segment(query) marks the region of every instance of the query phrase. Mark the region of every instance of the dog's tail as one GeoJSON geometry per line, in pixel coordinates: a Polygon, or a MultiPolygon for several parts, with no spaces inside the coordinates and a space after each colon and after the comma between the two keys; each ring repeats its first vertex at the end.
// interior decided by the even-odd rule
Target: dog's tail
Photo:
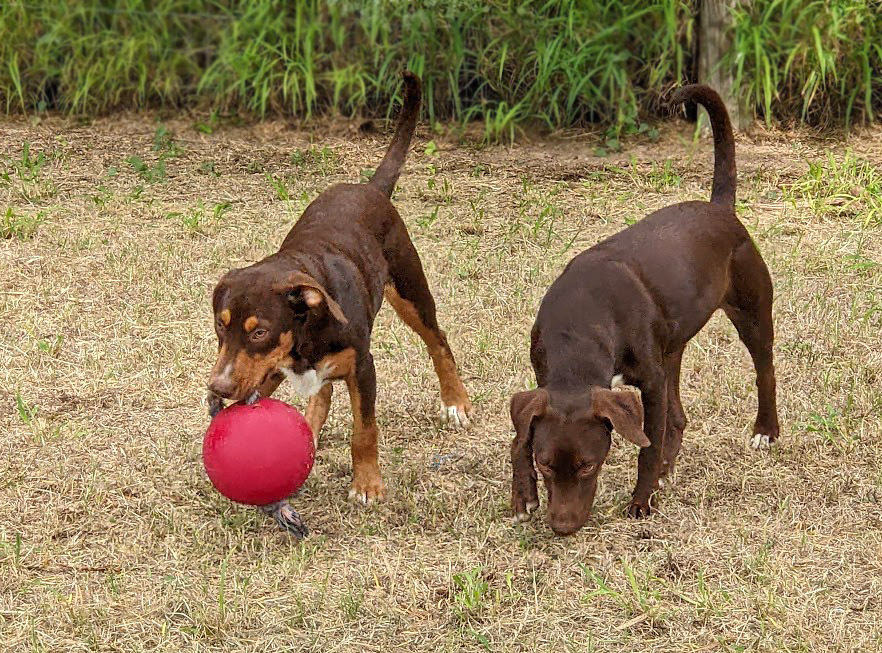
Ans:
{"type": "Polygon", "coordinates": [[[734,207],[737,182],[734,139],[731,122],[725,105],[717,92],[708,86],[699,84],[691,84],[678,89],[671,98],[672,105],[690,101],[700,104],[705,108],[710,118],[714,141],[714,172],[711,202],[734,207]]]}
{"type": "Polygon", "coordinates": [[[418,119],[421,99],[421,82],[418,76],[409,71],[403,71],[403,75],[405,88],[403,104],[395,134],[387,152],[371,179],[370,183],[390,197],[401,172],[418,119]]]}

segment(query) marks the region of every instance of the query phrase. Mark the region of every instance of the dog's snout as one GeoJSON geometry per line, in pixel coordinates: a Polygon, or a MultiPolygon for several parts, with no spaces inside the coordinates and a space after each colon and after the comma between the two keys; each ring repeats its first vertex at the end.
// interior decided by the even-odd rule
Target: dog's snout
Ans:
{"type": "Polygon", "coordinates": [[[582,525],[576,522],[550,522],[549,525],[554,533],[559,536],[568,536],[574,534],[580,529],[582,525]]]}
{"type": "Polygon", "coordinates": [[[212,376],[208,385],[208,391],[224,399],[233,399],[233,395],[235,391],[234,385],[231,379],[220,376],[212,376]]]}

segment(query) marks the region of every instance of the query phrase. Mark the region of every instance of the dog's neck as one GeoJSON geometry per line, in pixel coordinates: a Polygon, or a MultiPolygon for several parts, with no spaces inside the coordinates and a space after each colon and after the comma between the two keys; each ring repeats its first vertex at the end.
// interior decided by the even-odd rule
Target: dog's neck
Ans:
{"type": "Polygon", "coordinates": [[[593,386],[608,388],[614,375],[620,372],[615,369],[615,358],[604,344],[590,338],[583,340],[578,348],[556,347],[550,348],[547,354],[547,373],[544,385],[552,389],[557,388],[573,391],[577,388],[587,389],[593,386]]]}

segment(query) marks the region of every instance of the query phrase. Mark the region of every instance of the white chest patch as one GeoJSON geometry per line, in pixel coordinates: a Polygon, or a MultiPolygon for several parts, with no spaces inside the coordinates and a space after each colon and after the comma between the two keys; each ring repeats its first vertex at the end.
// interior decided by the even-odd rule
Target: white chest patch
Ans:
{"type": "Polygon", "coordinates": [[[332,371],[328,366],[323,366],[320,370],[310,369],[302,373],[296,373],[288,368],[280,368],[290,382],[296,394],[304,398],[308,398],[317,394],[325,384],[332,371]]]}

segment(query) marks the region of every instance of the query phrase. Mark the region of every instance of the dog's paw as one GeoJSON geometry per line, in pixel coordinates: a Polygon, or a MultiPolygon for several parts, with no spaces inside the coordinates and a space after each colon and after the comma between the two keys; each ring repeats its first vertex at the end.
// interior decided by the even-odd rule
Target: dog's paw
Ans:
{"type": "Polygon", "coordinates": [[[514,524],[525,522],[530,520],[533,512],[538,508],[539,504],[538,500],[528,502],[525,504],[522,511],[516,513],[512,520],[514,524]]]}
{"type": "Polygon", "coordinates": [[[755,450],[766,450],[770,449],[774,441],[767,434],[757,433],[750,439],[750,447],[755,450]]]}
{"type": "Polygon", "coordinates": [[[211,419],[213,418],[225,408],[224,400],[213,393],[209,393],[206,398],[206,402],[208,407],[208,413],[211,419]]]}
{"type": "Polygon", "coordinates": [[[302,539],[306,537],[309,532],[307,527],[301,516],[288,502],[284,500],[267,506],[262,506],[261,510],[271,515],[275,520],[279,527],[298,539],[302,539]]]}
{"type": "Polygon", "coordinates": [[[443,425],[448,425],[457,430],[469,428],[471,424],[470,413],[471,411],[464,406],[460,405],[448,405],[442,404],[440,412],[440,420],[443,425]]]}
{"type": "Polygon", "coordinates": [[[633,498],[626,509],[626,514],[629,518],[638,519],[648,518],[651,514],[651,510],[649,501],[641,501],[633,498]]]}
{"type": "Polygon", "coordinates": [[[368,474],[358,475],[354,478],[348,494],[348,499],[353,502],[368,505],[375,501],[379,501],[385,499],[385,486],[378,472],[375,474],[368,474]]]}

